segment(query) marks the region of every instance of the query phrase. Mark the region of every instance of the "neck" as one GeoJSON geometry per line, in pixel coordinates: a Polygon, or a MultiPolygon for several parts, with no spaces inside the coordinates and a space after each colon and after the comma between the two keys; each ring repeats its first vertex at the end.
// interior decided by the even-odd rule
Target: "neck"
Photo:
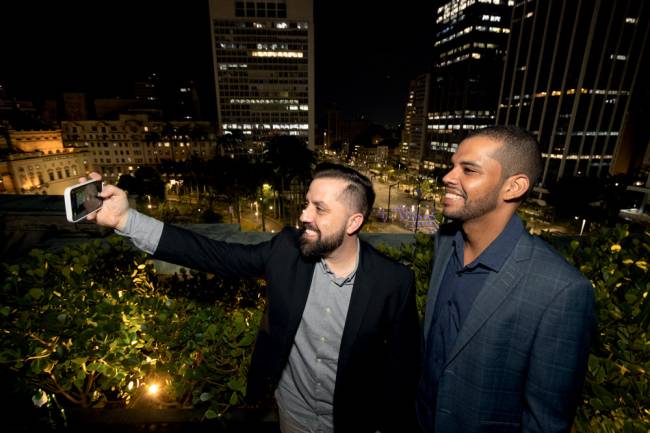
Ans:
{"type": "Polygon", "coordinates": [[[496,209],[492,212],[471,220],[463,222],[462,227],[464,235],[464,264],[467,265],[477,258],[504,230],[517,208],[511,210],[507,209],[501,211],[496,209]]]}
{"type": "Polygon", "coordinates": [[[356,261],[358,246],[358,238],[356,234],[351,236],[346,236],[343,243],[335,250],[326,257],[324,259],[329,269],[338,277],[344,277],[350,274],[354,269],[356,265],[356,261]]]}

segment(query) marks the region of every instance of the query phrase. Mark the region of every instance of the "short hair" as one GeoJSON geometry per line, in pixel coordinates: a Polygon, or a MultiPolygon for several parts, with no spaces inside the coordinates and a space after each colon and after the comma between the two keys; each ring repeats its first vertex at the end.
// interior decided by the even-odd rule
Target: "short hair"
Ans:
{"type": "Polygon", "coordinates": [[[486,137],[503,145],[493,153],[492,157],[500,162],[502,169],[502,176],[504,179],[516,174],[524,174],[529,178],[530,184],[527,193],[529,193],[537,182],[542,172],[542,161],[539,144],[533,135],[521,128],[514,126],[502,126],[498,125],[484,128],[471,133],[467,138],[478,137],[486,137]]]}
{"type": "Polygon", "coordinates": [[[326,162],[317,165],[314,171],[313,179],[328,178],[340,179],[349,183],[342,193],[347,196],[354,210],[363,214],[365,223],[368,219],[372,210],[375,198],[375,193],[373,189],[372,183],[368,178],[352,168],[338,164],[326,162]]]}

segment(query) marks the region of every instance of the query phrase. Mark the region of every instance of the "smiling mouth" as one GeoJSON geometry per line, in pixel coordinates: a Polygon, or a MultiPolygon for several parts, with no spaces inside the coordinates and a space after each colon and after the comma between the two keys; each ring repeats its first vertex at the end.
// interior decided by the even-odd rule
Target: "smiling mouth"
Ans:
{"type": "Polygon", "coordinates": [[[312,238],[316,238],[320,235],[320,231],[315,227],[311,225],[303,225],[302,230],[301,236],[304,237],[312,238]]]}
{"type": "Polygon", "coordinates": [[[464,200],[465,199],[465,195],[460,191],[453,191],[447,190],[445,193],[444,198],[445,200],[454,201],[464,200]]]}

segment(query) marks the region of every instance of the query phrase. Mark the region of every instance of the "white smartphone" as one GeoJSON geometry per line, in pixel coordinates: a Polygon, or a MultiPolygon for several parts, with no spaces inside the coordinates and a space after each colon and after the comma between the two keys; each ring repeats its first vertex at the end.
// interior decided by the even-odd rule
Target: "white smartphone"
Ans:
{"type": "Polygon", "coordinates": [[[97,210],[101,209],[103,201],[99,194],[102,190],[102,180],[91,180],[73,186],[67,187],[64,192],[64,196],[67,220],[74,223],[83,219],[97,210]]]}

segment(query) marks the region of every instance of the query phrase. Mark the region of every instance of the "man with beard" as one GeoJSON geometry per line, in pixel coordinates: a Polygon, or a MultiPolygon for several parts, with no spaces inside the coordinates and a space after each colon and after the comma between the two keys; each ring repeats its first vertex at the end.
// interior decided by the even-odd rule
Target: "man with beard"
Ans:
{"type": "Polygon", "coordinates": [[[424,325],[425,351],[422,379],[418,390],[417,413],[421,428],[426,432],[570,432],[585,375],[590,340],[594,327],[594,293],[590,282],[542,240],[528,234],[515,212],[532,188],[541,172],[542,164],[537,142],[532,136],[519,128],[495,126],[481,130],[462,141],[452,159],[452,168],[443,179],[445,190],[443,214],[454,222],[442,227],[436,237],[434,264],[429,288],[424,325]]]}
{"type": "Polygon", "coordinates": [[[274,390],[278,406],[281,431],[285,433],[304,432],[405,432],[416,428],[414,403],[419,375],[421,338],[415,299],[414,275],[408,268],[382,255],[357,236],[371,211],[375,195],[370,180],[357,172],[341,165],[323,164],[317,168],[307,194],[305,207],[300,218],[304,228],[300,231],[286,228],[269,241],[256,245],[242,245],[211,240],[190,231],[154,220],[129,208],[125,192],[109,184],[103,190],[104,207],[92,218],[102,225],[112,227],[155,258],[227,277],[262,278],[266,280],[267,307],[259,329],[248,375],[247,400],[255,401],[274,390]]]}

